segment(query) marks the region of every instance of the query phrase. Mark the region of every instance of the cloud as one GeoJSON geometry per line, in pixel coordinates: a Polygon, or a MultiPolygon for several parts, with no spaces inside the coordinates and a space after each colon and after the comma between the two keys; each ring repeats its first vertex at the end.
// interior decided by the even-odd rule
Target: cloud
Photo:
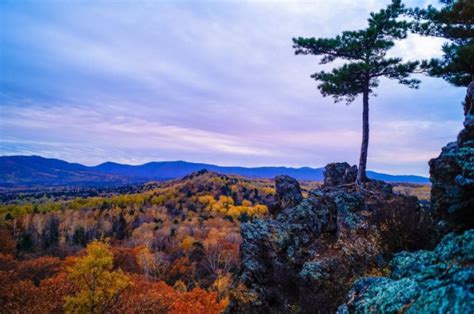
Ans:
{"type": "MultiPolygon", "coordinates": [[[[336,104],[320,95],[310,75],[320,69],[317,58],[309,56],[294,56],[290,38],[298,36],[332,37],[344,30],[365,27],[368,12],[382,8],[388,1],[363,0],[359,1],[341,0],[336,7],[332,1],[231,1],[206,3],[190,2],[96,2],[92,3],[32,2],[8,3],[1,35],[5,47],[2,59],[4,74],[0,79],[2,87],[0,137],[5,141],[1,147],[2,154],[35,153],[91,164],[109,160],[138,163],[154,160],[181,159],[230,165],[268,165],[319,166],[335,160],[357,161],[360,142],[360,107],[357,101],[351,105],[336,104]]],[[[383,80],[377,96],[371,100],[372,141],[369,167],[390,172],[412,172],[427,174],[427,165],[419,160],[435,152],[456,134],[462,115],[458,104],[464,92],[439,80],[423,78],[421,90],[410,90],[391,81],[383,80]],[[404,156],[392,152],[407,152],[404,156]]],[[[393,53],[408,59],[428,58],[439,55],[440,40],[411,36],[408,40],[398,43],[393,53]]],[[[412,0],[407,5],[421,5],[420,1],[412,0]]]]}

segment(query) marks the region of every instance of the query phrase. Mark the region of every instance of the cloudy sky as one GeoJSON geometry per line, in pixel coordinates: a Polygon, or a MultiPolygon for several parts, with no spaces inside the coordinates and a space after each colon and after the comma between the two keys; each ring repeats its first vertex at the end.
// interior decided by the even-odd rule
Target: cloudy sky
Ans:
{"type": "MultiPolygon", "coordinates": [[[[136,164],[162,160],[182,160],[229,165],[255,166],[268,165],[301,166],[322,166],[331,161],[357,162],[360,147],[361,111],[360,98],[348,106],[322,97],[310,75],[322,68],[315,56],[295,56],[290,38],[300,36],[329,37],[346,30],[364,28],[369,12],[383,8],[389,0],[240,1],[90,1],[4,1],[0,5],[1,19],[0,126],[1,155],[39,155],[92,165],[107,161],[136,164]]],[[[428,174],[427,160],[439,154],[441,147],[454,139],[462,124],[461,101],[465,90],[453,87],[439,79],[422,77],[421,89],[411,90],[392,81],[382,81],[376,97],[371,99],[371,137],[368,168],[396,174],[428,174]]],[[[398,43],[392,53],[410,60],[440,55],[441,40],[411,36],[408,40],[398,43]]],[[[424,5],[432,1],[406,0],[407,6],[424,5]]]]}

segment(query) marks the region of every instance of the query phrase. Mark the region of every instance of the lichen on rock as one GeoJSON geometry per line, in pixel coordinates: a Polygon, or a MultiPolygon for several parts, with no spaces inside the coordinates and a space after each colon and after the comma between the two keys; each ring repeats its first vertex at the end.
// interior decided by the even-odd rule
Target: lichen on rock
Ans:
{"type": "Polygon", "coordinates": [[[276,198],[276,210],[274,214],[278,212],[282,209],[295,206],[299,204],[303,199],[303,197],[300,186],[297,180],[286,175],[282,175],[275,178],[276,198]]]}
{"type": "Polygon", "coordinates": [[[324,169],[324,185],[327,187],[333,187],[345,184],[350,184],[355,182],[357,175],[357,168],[355,165],[351,167],[348,163],[344,162],[342,163],[331,163],[327,165],[324,169]]]}
{"type": "Polygon", "coordinates": [[[402,252],[396,255],[389,265],[391,270],[390,277],[376,277],[362,278],[356,281],[347,297],[348,302],[339,307],[338,313],[362,313],[373,312],[436,313],[473,313],[474,306],[474,230],[469,230],[459,236],[453,233],[446,235],[434,251],[402,252]]]}
{"type": "Polygon", "coordinates": [[[439,221],[440,226],[444,228],[446,232],[454,230],[466,230],[474,227],[474,115],[468,113],[465,117],[464,128],[459,134],[456,142],[450,143],[443,148],[440,156],[429,161],[432,186],[431,195],[431,199],[432,209],[439,221]]]}

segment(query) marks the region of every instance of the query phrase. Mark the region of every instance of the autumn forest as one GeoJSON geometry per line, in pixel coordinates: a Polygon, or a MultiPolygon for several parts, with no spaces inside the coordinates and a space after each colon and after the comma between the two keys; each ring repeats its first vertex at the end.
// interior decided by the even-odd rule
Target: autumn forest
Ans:
{"type": "Polygon", "coordinates": [[[216,1],[18,1],[0,0],[0,206],[0,314],[36,313],[187,313],[191,314],[270,313],[310,314],[317,313],[474,313],[474,0],[216,1]]]}
{"type": "MultiPolygon", "coordinates": [[[[142,187],[144,192],[100,197],[72,198],[68,200],[55,200],[40,198],[36,202],[23,204],[10,200],[8,204],[1,205],[2,218],[1,233],[1,273],[3,285],[0,289],[5,308],[13,312],[35,312],[46,307],[50,313],[77,306],[93,312],[92,305],[99,313],[105,308],[118,312],[134,312],[138,310],[157,312],[173,312],[200,311],[220,312],[226,307],[230,293],[231,273],[239,265],[240,223],[268,215],[268,206],[273,203],[274,188],[270,181],[223,176],[212,172],[202,171],[179,180],[158,184],[150,183],[142,187]],[[92,274],[97,274],[97,278],[88,278],[92,274]],[[96,282],[92,290],[90,280],[96,282]]],[[[238,287],[231,292],[244,294],[238,287]]]]}

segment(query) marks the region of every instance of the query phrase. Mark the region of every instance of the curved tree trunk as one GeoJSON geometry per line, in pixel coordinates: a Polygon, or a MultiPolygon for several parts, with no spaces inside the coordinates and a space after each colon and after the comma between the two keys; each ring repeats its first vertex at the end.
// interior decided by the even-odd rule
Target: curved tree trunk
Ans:
{"type": "Polygon", "coordinates": [[[369,90],[363,92],[363,105],[362,128],[362,142],[358,170],[356,182],[357,185],[362,186],[367,179],[366,172],[366,168],[368,151],[369,137],[369,90]]]}

